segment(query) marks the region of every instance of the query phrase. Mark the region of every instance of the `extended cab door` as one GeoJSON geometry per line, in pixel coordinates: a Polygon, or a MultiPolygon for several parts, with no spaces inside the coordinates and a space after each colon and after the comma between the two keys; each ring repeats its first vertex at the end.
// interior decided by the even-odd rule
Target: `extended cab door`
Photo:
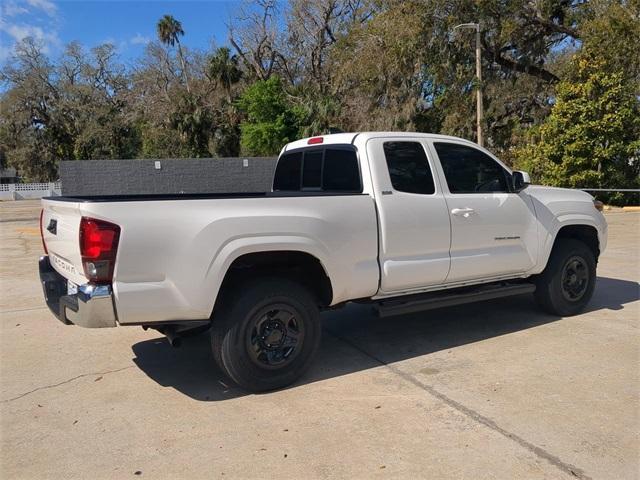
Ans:
{"type": "Polygon", "coordinates": [[[432,145],[441,165],[439,170],[451,223],[451,268],[446,280],[447,283],[504,276],[526,272],[534,266],[537,259],[537,221],[532,203],[525,190],[519,193],[512,192],[511,175],[501,163],[483,151],[464,142],[434,140],[432,145]]]}
{"type": "Polygon", "coordinates": [[[381,269],[381,293],[404,292],[442,283],[446,278],[449,268],[450,223],[447,207],[439,181],[434,174],[433,161],[429,154],[426,139],[403,137],[372,138],[368,140],[366,148],[370,162],[379,219],[379,234],[380,240],[379,253],[381,269]]]}

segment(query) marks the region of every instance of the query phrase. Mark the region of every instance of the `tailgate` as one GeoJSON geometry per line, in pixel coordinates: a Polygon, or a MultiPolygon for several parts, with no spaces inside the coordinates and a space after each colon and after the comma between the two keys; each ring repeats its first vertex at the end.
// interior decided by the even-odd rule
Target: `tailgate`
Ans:
{"type": "Polygon", "coordinates": [[[43,210],[42,225],[42,231],[51,264],[56,271],[66,278],[79,285],[87,283],[87,279],[84,274],[80,252],[79,233],[81,215],[79,202],[61,201],[50,199],[42,199],[43,210]]]}

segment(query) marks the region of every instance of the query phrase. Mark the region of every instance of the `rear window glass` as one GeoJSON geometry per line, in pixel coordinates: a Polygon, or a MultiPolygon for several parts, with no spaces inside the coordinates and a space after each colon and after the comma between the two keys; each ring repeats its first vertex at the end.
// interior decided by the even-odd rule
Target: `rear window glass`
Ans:
{"type": "Polygon", "coordinates": [[[320,189],[322,182],[322,173],[323,151],[314,151],[312,152],[308,152],[304,154],[302,188],[320,189]]]}
{"type": "Polygon", "coordinates": [[[328,147],[321,149],[310,149],[298,152],[285,154],[279,160],[274,179],[274,190],[279,191],[320,190],[328,192],[358,193],[362,191],[357,155],[353,148],[334,148],[328,147]]]}
{"type": "Polygon", "coordinates": [[[279,159],[274,179],[274,190],[282,190],[286,191],[291,190],[300,190],[302,153],[300,152],[282,155],[279,159]]]}
{"type": "Polygon", "coordinates": [[[361,187],[358,162],[356,154],[353,150],[327,148],[325,152],[323,176],[323,189],[327,191],[343,191],[347,192],[352,191],[361,191],[361,187]]]}

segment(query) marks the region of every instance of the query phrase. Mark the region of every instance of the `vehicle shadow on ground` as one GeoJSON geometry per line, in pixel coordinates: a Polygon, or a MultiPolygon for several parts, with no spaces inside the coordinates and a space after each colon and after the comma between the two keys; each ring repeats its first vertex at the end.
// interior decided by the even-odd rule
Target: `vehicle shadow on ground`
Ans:
{"type": "MultiPolygon", "coordinates": [[[[323,341],[315,363],[305,377],[291,388],[388,364],[532,328],[561,320],[563,318],[541,313],[529,295],[503,299],[382,319],[375,315],[370,305],[353,305],[323,314],[323,341]]],[[[210,349],[209,336],[205,334],[185,339],[178,350],[171,347],[162,336],[133,345],[134,363],[152,379],[162,386],[173,388],[196,400],[205,401],[218,401],[231,399],[247,394],[232,385],[214,365],[210,349]]],[[[599,277],[594,296],[586,312],[605,310],[621,310],[628,304],[640,299],[640,288],[637,282],[604,277],[599,277]]],[[[428,368],[428,357],[424,360],[428,368]]]]}

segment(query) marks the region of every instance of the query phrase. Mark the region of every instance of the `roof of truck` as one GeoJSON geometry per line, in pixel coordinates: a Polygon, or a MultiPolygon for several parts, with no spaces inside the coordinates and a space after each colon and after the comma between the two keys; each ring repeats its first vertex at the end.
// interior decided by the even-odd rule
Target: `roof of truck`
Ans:
{"type": "Polygon", "coordinates": [[[360,132],[342,133],[322,135],[300,139],[285,145],[281,153],[289,150],[316,145],[314,142],[310,143],[310,139],[322,138],[321,144],[325,145],[330,144],[354,144],[356,137],[365,137],[365,139],[382,136],[405,137],[414,137],[433,138],[443,140],[449,140],[466,141],[472,143],[468,140],[457,137],[443,135],[430,133],[416,132],[398,132],[386,131],[370,132],[360,132]]]}

